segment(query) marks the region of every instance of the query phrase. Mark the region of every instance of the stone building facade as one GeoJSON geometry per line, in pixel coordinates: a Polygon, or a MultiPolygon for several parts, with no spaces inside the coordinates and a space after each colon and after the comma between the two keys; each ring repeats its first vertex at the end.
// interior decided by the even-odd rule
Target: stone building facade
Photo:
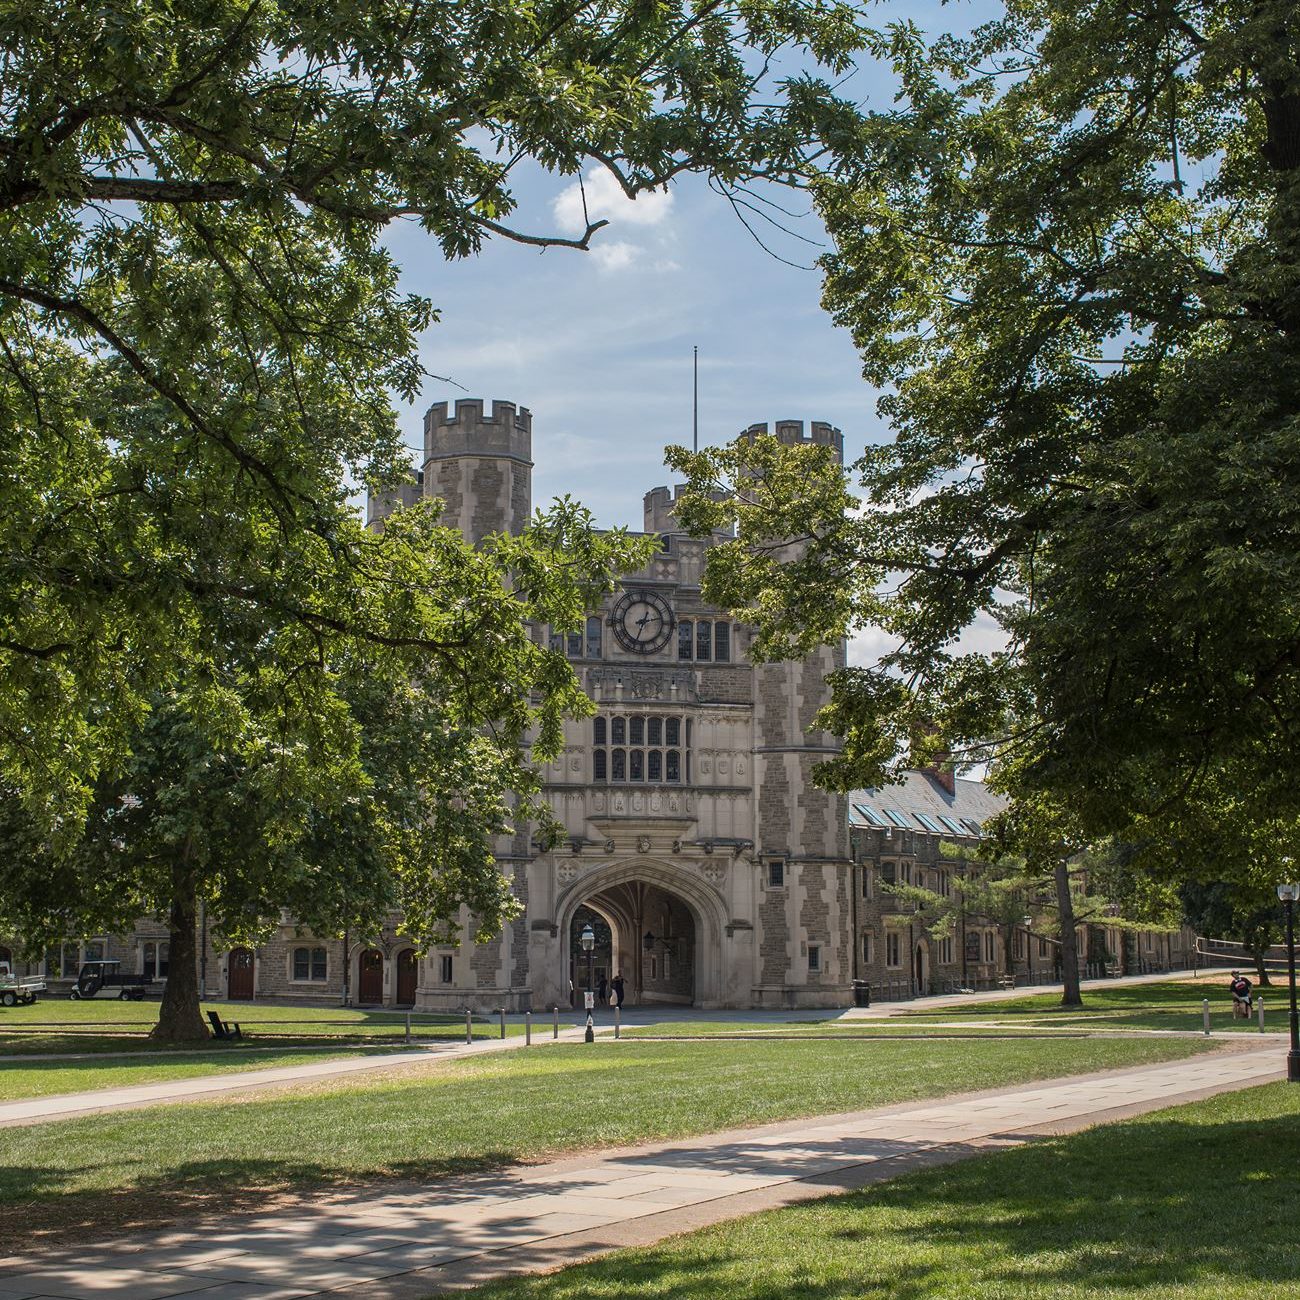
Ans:
{"type": "MultiPolygon", "coordinates": [[[[845,662],[842,647],[797,663],[750,665],[747,654],[752,631],[702,600],[701,583],[709,542],[688,537],[675,521],[675,494],[661,486],[644,495],[644,531],[661,539],[657,556],[572,632],[535,631],[567,654],[598,713],[567,725],[564,753],[544,770],[545,796],[567,836],[545,852],[521,838],[498,849],[524,911],[505,933],[486,945],[432,951],[424,963],[416,1004],[423,1007],[566,1005],[589,976],[576,936],[591,917],[602,919],[609,942],[591,956],[591,978],[622,972],[630,999],[723,1007],[836,1005],[848,1000],[852,973],[847,803],[812,786],[811,768],[837,748],[834,737],[813,727],[829,670],[845,662]]],[[[531,512],[531,415],[507,402],[434,405],[426,415],[424,457],[417,482],[371,500],[370,524],[424,495],[443,498],[447,520],[476,542],[493,532],[522,529],[531,512]]],[[[829,424],[780,421],[770,430],[783,441],[820,443],[842,455],[842,434],[829,424]]]]}
{"type": "MultiPolygon", "coordinates": [[[[845,662],[843,646],[792,663],[750,664],[751,629],[704,603],[701,582],[710,541],[687,537],[675,521],[675,493],[658,486],[643,496],[644,531],[659,538],[659,552],[575,631],[532,630],[566,653],[598,713],[567,725],[563,752],[544,772],[544,793],[566,835],[555,848],[542,849],[524,828],[496,849],[523,909],[505,931],[486,944],[432,948],[421,957],[395,915],[378,935],[315,938],[284,916],[274,939],[254,949],[217,950],[203,926],[199,977],[207,996],[356,1002],[440,1011],[566,1007],[591,982],[622,972],[629,1001],[744,1008],[846,1005],[856,979],[895,996],[988,982],[998,966],[985,926],[972,919],[958,946],[922,933],[904,905],[880,887],[892,877],[939,883],[954,866],[939,859],[940,839],[971,838],[998,804],[980,783],[915,772],[893,791],[835,795],[813,785],[812,768],[837,750],[836,738],[813,725],[826,696],[825,675],[845,662]],[[598,939],[589,959],[579,946],[579,934],[590,923],[598,939]]],[[[368,523],[377,529],[392,512],[429,496],[443,499],[445,520],[474,540],[524,527],[532,513],[532,417],[511,403],[464,400],[433,405],[425,416],[423,457],[412,482],[370,498],[368,523]]],[[[118,957],[126,969],[166,978],[166,927],[146,919],[129,934],[72,941],[25,968],[67,988],[83,959],[118,957]]],[[[784,442],[825,444],[842,457],[842,434],[827,423],[778,420],[769,430],[784,442]]]]}

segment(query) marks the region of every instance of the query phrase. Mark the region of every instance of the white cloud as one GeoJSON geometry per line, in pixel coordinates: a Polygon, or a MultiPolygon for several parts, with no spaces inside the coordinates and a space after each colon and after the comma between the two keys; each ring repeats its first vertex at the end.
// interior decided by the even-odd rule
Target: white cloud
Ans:
{"type": "Polygon", "coordinates": [[[591,247],[591,256],[601,271],[610,272],[625,269],[637,262],[644,251],[640,246],[624,241],[601,243],[598,237],[591,247]]]}
{"type": "Polygon", "coordinates": [[[593,167],[580,182],[576,180],[569,185],[553,200],[552,207],[557,224],[566,231],[581,236],[589,221],[608,220],[614,225],[622,224],[649,227],[659,226],[668,218],[673,206],[673,195],[667,190],[645,191],[632,201],[625,195],[611,174],[602,167],[593,167]]]}

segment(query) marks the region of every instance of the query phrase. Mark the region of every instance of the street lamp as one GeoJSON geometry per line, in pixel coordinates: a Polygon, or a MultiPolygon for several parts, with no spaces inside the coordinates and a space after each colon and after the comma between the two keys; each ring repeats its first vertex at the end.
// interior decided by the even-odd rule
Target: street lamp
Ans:
{"type": "Polygon", "coordinates": [[[1023,925],[1025,934],[1026,984],[1031,986],[1032,982],[1032,935],[1031,931],[1032,917],[1028,914],[1023,917],[1023,925]]]}
{"type": "Polygon", "coordinates": [[[590,1043],[594,1042],[594,1024],[592,1010],[594,1003],[594,990],[593,969],[595,936],[591,923],[586,923],[580,935],[580,945],[587,956],[587,990],[584,997],[587,1009],[586,1029],[584,1037],[586,1042],[590,1043]]]}
{"type": "MultiPolygon", "coordinates": [[[[1296,959],[1294,924],[1295,903],[1300,897],[1300,883],[1278,884],[1277,893],[1285,908],[1290,1008],[1289,1013],[1289,1028],[1290,1040],[1287,1061],[1288,1081],[1300,1083],[1300,1015],[1297,1010],[1296,959]]],[[[1288,859],[1286,865],[1291,865],[1288,859]]]]}

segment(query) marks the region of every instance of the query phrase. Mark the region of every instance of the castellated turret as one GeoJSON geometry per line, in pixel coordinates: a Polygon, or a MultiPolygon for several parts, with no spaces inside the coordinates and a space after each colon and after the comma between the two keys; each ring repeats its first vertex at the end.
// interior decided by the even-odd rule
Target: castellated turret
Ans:
{"type": "Polygon", "coordinates": [[[520,533],[531,516],[531,412],[510,402],[493,400],[489,414],[484,414],[484,402],[479,399],[456,400],[453,411],[445,401],[433,404],[426,413],[424,425],[425,444],[423,479],[425,496],[441,498],[445,504],[443,523],[460,529],[475,544],[494,532],[520,533]]]}

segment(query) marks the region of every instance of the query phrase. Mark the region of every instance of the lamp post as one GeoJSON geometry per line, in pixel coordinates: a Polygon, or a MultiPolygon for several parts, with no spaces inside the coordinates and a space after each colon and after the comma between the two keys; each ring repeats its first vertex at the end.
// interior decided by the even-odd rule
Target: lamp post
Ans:
{"type": "Polygon", "coordinates": [[[1023,917],[1023,926],[1025,935],[1026,985],[1032,984],[1032,935],[1031,931],[1032,917],[1028,914],[1023,917]]]}
{"type": "MultiPolygon", "coordinates": [[[[1297,1009],[1296,960],[1294,925],[1295,902],[1300,898],[1300,883],[1288,883],[1277,886],[1277,893],[1285,908],[1289,991],[1289,1050],[1287,1059],[1288,1081],[1300,1084],[1300,1014],[1297,1009]]],[[[1291,866],[1288,859],[1286,865],[1291,866]]]]}
{"type": "Polygon", "coordinates": [[[588,1043],[594,1042],[594,1023],[592,1011],[594,1004],[594,989],[593,970],[595,935],[591,925],[587,922],[581,932],[579,942],[587,957],[587,988],[584,998],[587,1010],[586,1026],[584,1040],[588,1043]]]}

